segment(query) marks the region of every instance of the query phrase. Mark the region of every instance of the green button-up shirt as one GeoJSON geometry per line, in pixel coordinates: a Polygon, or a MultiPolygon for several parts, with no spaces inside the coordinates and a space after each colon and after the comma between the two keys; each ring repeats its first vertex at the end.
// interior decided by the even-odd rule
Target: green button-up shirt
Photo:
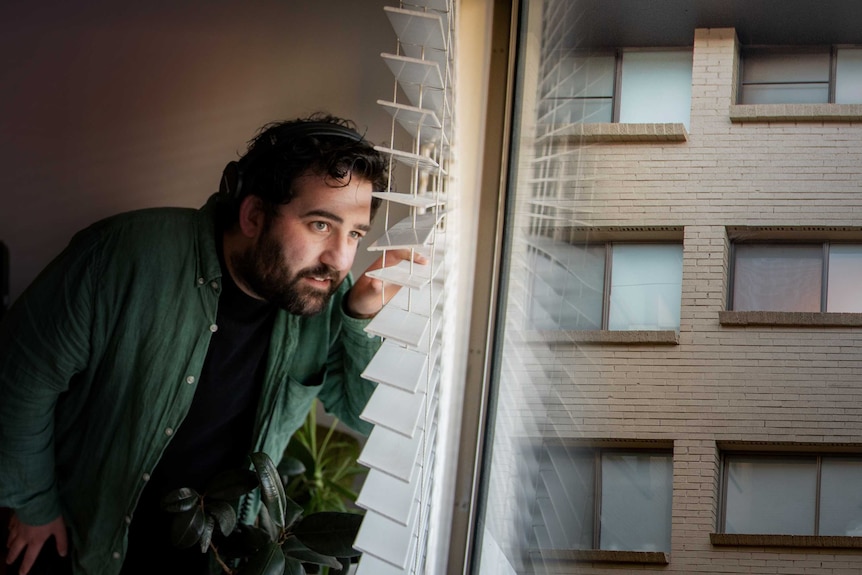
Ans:
{"type": "MultiPolygon", "coordinates": [[[[212,201],[201,209],[162,208],[137,211],[103,220],[80,232],[17,301],[0,325],[0,505],[14,508],[23,522],[39,525],[63,515],[70,532],[75,573],[118,574],[123,560],[127,529],[140,493],[173,434],[182,423],[192,400],[216,320],[222,274],[217,255],[212,201]]],[[[265,451],[277,462],[292,434],[301,424],[316,396],[327,409],[350,426],[367,433],[371,426],[357,418],[373,390],[373,384],[359,376],[381,343],[362,331],[368,321],[352,319],[343,312],[342,300],[353,281],[348,277],[323,313],[306,318],[279,311],[272,332],[262,395],[258,404],[254,435],[255,451],[265,451]]]]}

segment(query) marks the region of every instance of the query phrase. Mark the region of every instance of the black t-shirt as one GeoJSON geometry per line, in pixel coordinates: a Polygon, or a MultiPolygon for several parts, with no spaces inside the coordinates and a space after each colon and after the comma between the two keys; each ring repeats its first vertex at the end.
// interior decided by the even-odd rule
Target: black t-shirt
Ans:
{"type": "Polygon", "coordinates": [[[220,245],[218,251],[222,269],[222,287],[216,321],[217,331],[213,334],[193,401],[186,417],[175,433],[142,493],[129,530],[129,543],[122,574],[153,573],[170,566],[172,572],[188,574],[206,573],[206,557],[197,546],[187,550],[177,550],[169,542],[171,515],[161,510],[160,502],[166,493],[181,487],[192,487],[200,492],[210,479],[222,470],[244,466],[250,451],[255,415],[266,365],[267,353],[276,308],[269,303],[249,297],[235,284],[225,266],[220,245]]]}

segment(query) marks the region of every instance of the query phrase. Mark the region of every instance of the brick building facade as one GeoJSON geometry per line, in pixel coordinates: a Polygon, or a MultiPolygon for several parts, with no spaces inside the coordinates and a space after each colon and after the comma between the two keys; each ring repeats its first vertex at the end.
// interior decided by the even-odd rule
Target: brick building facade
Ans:
{"type": "Polygon", "coordinates": [[[857,103],[835,103],[836,47],[829,48],[831,71],[826,102],[745,103],[759,96],[741,96],[746,48],[733,27],[696,28],[690,50],[690,107],[682,121],[620,122],[617,109],[626,89],[617,50],[612,121],[590,121],[589,86],[600,83],[600,73],[577,77],[596,52],[570,58],[554,41],[553,27],[567,3],[549,2],[542,17],[542,43],[532,62],[539,83],[535,116],[523,118],[517,199],[514,205],[512,253],[498,428],[508,427],[508,442],[494,453],[497,488],[491,490],[488,507],[496,539],[525,550],[513,564],[518,572],[594,574],[653,571],[677,574],[710,573],[851,574],[862,570],[862,486],[862,423],[862,309],[838,305],[839,282],[852,287],[862,247],[862,94],[857,103]],[[634,246],[679,246],[678,309],[664,310],[665,294],[656,298],[658,310],[634,310],[628,324],[614,330],[616,276],[627,263],[646,261],[662,285],[661,268],[677,256],[623,251],[634,246]],[[785,285],[790,293],[810,289],[797,276],[797,249],[810,249],[820,261],[819,309],[769,302],[797,296],[764,291],[785,285]],[[605,308],[592,320],[583,318],[588,299],[605,308]],[[837,259],[842,249],[849,253],[850,268],[837,259]],[[599,257],[603,272],[589,275],[599,257]],[[663,316],[675,317],[676,325],[663,324],[663,316]],[[642,491],[631,500],[624,490],[642,491]]]}

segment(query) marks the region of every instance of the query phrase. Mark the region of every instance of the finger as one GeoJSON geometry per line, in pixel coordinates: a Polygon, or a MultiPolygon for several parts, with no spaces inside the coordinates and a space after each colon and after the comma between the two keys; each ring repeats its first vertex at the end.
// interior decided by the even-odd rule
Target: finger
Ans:
{"type": "Polygon", "coordinates": [[[6,558],[6,563],[10,564],[14,563],[17,559],[19,555],[26,545],[20,539],[14,538],[10,536],[7,545],[8,550],[6,558]]]}
{"type": "Polygon", "coordinates": [[[27,548],[21,563],[19,574],[22,575],[27,575],[37,558],[41,549],[41,545],[36,545],[30,544],[27,548]]]}
{"type": "Polygon", "coordinates": [[[56,545],[57,553],[62,557],[66,557],[68,549],[68,544],[67,535],[64,526],[60,525],[62,526],[54,533],[56,545]]]}

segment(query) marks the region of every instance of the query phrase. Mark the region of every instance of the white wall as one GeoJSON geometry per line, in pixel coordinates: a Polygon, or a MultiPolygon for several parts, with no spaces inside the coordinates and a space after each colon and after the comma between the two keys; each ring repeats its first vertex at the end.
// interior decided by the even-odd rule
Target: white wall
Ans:
{"type": "MultiPolygon", "coordinates": [[[[389,141],[391,118],[375,102],[391,96],[393,80],[379,53],[395,51],[395,36],[382,10],[383,0],[210,1],[115,3],[87,0],[70,3],[37,1],[8,3],[0,20],[0,190],[0,239],[8,244],[11,255],[11,300],[15,299],[46,263],[64,247],[74,232],[100,218],[129,209],[166,205],[198,207],[216,190],[223,166],[245,148],[245,144],[262,124],[322,110],[354,119],[374,144],[389,141]]],[[[356,261],[363,268],[372,256],[362,253],[356,261]]]]}

